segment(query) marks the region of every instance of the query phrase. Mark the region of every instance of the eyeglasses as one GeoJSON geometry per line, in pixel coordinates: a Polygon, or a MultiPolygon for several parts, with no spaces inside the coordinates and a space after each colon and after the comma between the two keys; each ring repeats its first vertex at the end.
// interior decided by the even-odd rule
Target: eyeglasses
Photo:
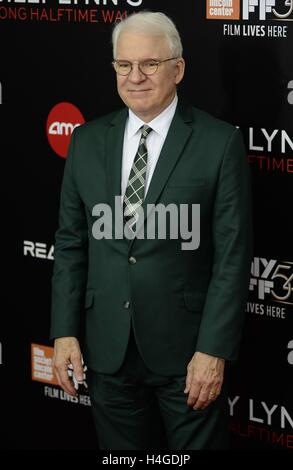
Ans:
{"type": "Polygon", "coordinates": [[[129,75],[133,69],[133,64],[137,63],[139,71],[145,75],[152,75],[157,72],[159,65],[163,63],[168,61],[177,59],[179,57],[174,57],[159,61],[152,59],[148,59],[141,62],[132,62],[124,60],[113,60],[112,64],[117,74],[124,76],[129,75]]]}

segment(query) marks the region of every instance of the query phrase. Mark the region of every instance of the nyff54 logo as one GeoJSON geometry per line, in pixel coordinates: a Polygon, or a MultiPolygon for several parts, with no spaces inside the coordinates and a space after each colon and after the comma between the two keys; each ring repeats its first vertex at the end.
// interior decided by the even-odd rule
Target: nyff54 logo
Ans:
{"type": "Polygon", "coordinates": [[[250,283],[249,290],[255,292],[259,300],[268,300],[293,305],[293,262],[286,261],[282,262],[275,260],[269,260],[262,258],[255,257],[252,262],[250,283]]]}
{"type": "Polygon", "coordinates": [[[293,12],[293,0],[213,0],[206,0],[207,19],[230,20],[241,19],[246,20],[250,20],[254,19],[264,21],[268,19],[271,20],[288,21],[293,12]]]}

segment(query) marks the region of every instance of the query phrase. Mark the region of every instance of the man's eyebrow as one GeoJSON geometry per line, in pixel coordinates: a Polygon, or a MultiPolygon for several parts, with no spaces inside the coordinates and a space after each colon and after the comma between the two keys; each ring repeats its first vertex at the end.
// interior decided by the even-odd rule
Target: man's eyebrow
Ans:
{"type": "MultiPolygon", "coordinates": [[[[152,60],[155,61],[159,61],[157,62],[161,61],[161,59],[152,57],[150,57],[137,61],[133,61],[136,62],[143,62],[152,60]]],[[[132,63],[132,61],[128,59],[120,59],[119,58],[115,59],[117,61],[130,62],[132,63]]]]}

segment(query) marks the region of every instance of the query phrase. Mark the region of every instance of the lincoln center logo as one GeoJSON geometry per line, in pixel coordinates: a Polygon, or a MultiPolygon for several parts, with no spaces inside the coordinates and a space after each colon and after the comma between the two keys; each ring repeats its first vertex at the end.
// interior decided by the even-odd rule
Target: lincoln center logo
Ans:
{"type": "Polygon", "coordinates": [[[58,382],[53,370],[52,361],[53,363],[53,348],[47,346],[36,344],[31,344],[31,356],[32,376],[32,380],[42,382],[58,385],[58,382]]]}
{"type": "Polygon", "coordinates": [[[226,20],[237,20],[241,19],[246,20],[256,20],[263,21],[267,20],[292,21],[293,18],[289,19],[293,12],[293,0],[242,0],[242,2],[239,0],[206,0],[206,15],[207,19],[226,20]]]}
{"type": "Polygon", "coordinates": [[[53,107],[49,114],[46,127],[48,140],[53,150],[61,157],[66,158],[71,135],[74,129],[85,122],[83,116],[77,107],[70,103],[62,102],[53,107]]]}
{"type": "Polygon", "coordinates": [[[215,19],[234,20],[240,18],[240,0],[206,0],[207,16],[206,14],[207,19],[215,19]]]}

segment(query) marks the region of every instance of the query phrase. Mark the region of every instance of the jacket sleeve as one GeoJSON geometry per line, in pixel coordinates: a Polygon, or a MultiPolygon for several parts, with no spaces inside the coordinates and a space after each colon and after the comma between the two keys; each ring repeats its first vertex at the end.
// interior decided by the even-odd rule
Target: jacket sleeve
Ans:
{"type": "Polygon", "coordinates": [[[240,131],[235,128],[227,143],[222,160],[218,182],[213,215],[213,231],[214,257],[212,275],[202,316],[196,350],[230,360],[235,360],[238,354],[244,320],[245,304],[248,293],[249,278],[252,250],[252,225],[250,176],[247,162],[245,149],[240,131]]]}
{"type": "Polygon", "coordinates": [[[74,176],[74,161],[76,129],[71,136],[68,156],[65,165],[61,191],[59,215],[59,227],[55,235],[54,258],[54,265],[52,281],[51,324],[51,328],[50,335],[51,339],[58,337],[69,336],[78,336],[81,321],[81,317],[84,311],[84,296],[87,278],[88,252],[88,232],[87,221],[83,203],[79,195],[74,176]]]}

